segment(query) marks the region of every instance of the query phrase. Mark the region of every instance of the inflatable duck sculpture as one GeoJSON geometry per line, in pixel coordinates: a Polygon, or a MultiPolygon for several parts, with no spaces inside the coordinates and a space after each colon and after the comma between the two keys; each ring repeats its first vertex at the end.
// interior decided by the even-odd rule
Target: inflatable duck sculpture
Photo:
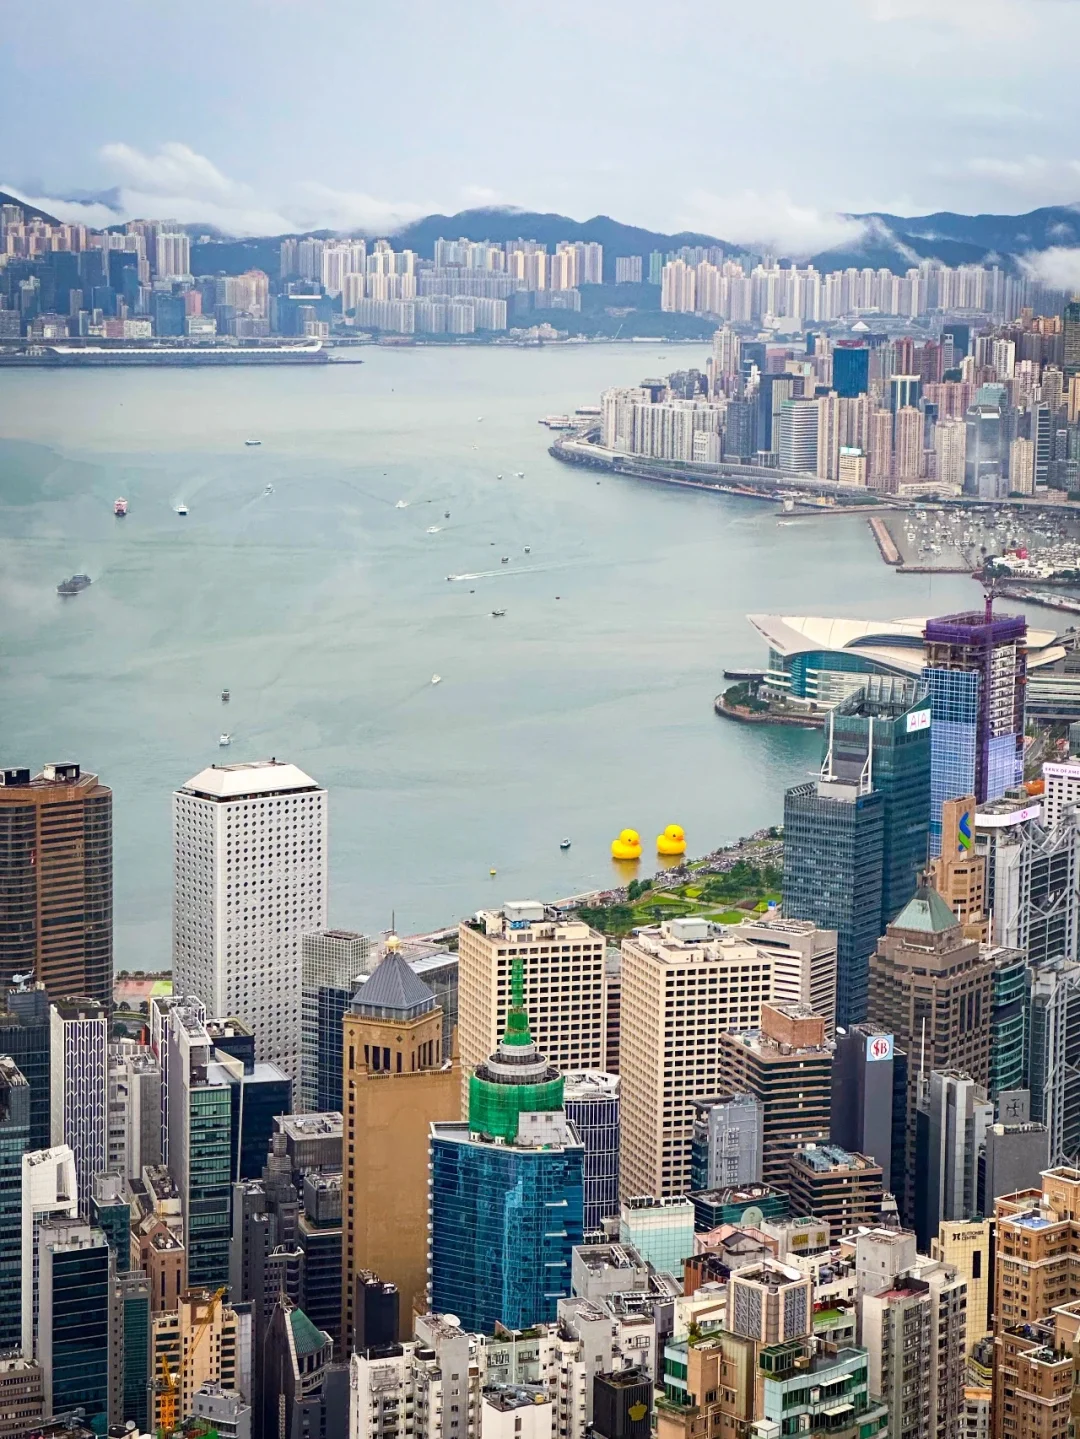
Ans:
{"type": "Polygon", "coordinates": [[[632,829],[623,829],[611,845],[611,854],[613,858],[621,860],[638,860],[643,852],[639,833],[632,829]]]}
{"type": "Polygon", "coordinates": [[[668,856],[676,856],[686,854],[686,841],[684,832],[681,826],[673,824],[667,826],[661,835],[657,836],[656,845],[658,854],[668,856]]]}

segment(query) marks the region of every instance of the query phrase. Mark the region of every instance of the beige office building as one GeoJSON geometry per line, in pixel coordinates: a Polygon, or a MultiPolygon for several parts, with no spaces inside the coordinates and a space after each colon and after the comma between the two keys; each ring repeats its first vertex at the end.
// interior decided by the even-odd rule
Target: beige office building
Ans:
{"type": "Polygon", "coordinates": [[[988,1219],[963,1221],[945,1220],[940,1223],[938,1236],[931,1240],[931,1257],[944,1263],[957,1271],[967,1282],[967,1356],[971,1355],[976,1345],[990,1332],[989,1313],[992,1234],[992,1222],[988,1219]]]}
{"type": "Polygon", "coordinates": [[[536,1045],[560,1071],[607,1070],[605,1008],[605,938],[581,921],[561,918],[537,901],[507,902],[501,910],[483,911],[459,926],[459,1050],[465,1114],[468,1080],[475,1067],[497,1049],[506,1025],[510,996],[511,967],[515,958],[522,958],[525,983],[525,1005],[536,1045]]]}
{"type": "MultiPolygon", "coordinates": [[[[156,1315],[151,1322],[151,1355],[154,1378],[164,1375],[163,1359],[176,1382],[175,1411],[178,1421],[193,1412],[194,1393],[205,1381],[212,1381],[227,1389],[235,1389],[240,1371],[240,1324],[236,1312],[207,1289],[190,1289],[180,1296],[178,1309],[156,1315]]],[[[153,1426],[155,1433],[163,1422],[163,1395],[156,1385],[153,1397],[153,1426]]]]}
{"type": "Polygon", "coordinates": [[[744,921],[737,930],[739,937],[769,952],[772,959],[772,1002],[805,1006],[824,1019],[826,1037],[831,1040],[834,1036],[836,1000],[837,931],[819,929],[811,921],[783,918],[776,914],[744,921]]]}
{"type": "Polygon", "coordinates": [[[721,1092],[722,1076],[719,1036],[727,1031],[756,1029],[760,1021],[761,1005],[771,997],[773,961],[768,950],[743,940],[733,927],[716,926],[702,919],[680,919],[640,931],[623,942],[621,1026],[621,1195],[680,1196],[690,1188],[689,1161],[694,1099],[721,1092]]]}

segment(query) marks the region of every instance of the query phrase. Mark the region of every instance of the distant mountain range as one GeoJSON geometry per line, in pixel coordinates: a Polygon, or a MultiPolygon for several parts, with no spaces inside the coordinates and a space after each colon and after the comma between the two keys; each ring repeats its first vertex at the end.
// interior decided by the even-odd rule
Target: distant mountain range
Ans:
{"type": "MultiPolygon", "coordinates": [[[[866,224],[862,240],[812,255],[812,262],[820,271],[855,267],[890,268],[900,273],[923,258],[934,258],[951,265],[988,262],[1015,269],[1018,257],[1052,247],[1080,245],[1080,205],[1043,207],[1021,215],[937,213],[910,218],[877,211],[850,217],[866,224]]],[[[441,237],[503,242],[518,238],[534,239],[552,247],[560,240],[596,241],[604,246],[606,279],[614,279],[614,258],[619,255],[648,255],[652,250],[671,251],[686,246],[720,245],[729,252],[760,251],[762,246],[746,246],[699,232],[663,233],[624,224],[601,214],[581,223],[563,215],[495,207],[471,209],[451,215],[432,214],[394,233],[395,244],[431,258],[435,240],[441,237]]],[[[195,245],[193,260],[207,272],[237,273],[254,265],[276,274],[279,236],[237,239],[222,235],[210,245],[195,245]]],[[[186,225],[191,234],[213,233],[211,226],[186,225]]],[[[48,220],[46,212],[24,205],[28,214],[48,220]]],[[[0,204],[22,202],[0,190],[0,204]]]]}

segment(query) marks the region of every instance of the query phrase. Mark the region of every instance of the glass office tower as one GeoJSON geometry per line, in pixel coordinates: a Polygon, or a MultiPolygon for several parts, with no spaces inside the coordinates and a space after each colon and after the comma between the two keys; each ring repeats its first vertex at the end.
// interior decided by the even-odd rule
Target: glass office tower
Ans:
{"type": "Polygon", "coordinates": [[[39,1320],[37,1353],[43,1369],[46,1416],[65,1415],[78,1408],[84,1409],[86,1424],[102,1434],[108,1421],[110,1309],[110,1249],[102,1231],[78,1220],[53,1220],[42,1225],[39,1234],[39,1320]]]}
{"type": "Polygon", "coordinates": [[[930,827],[932,854],[941,853],[941,806],[946,800],[973,793],[979,803],[1000,798],[1007,789],[1023,781],[1024,694],[1026,683],[1026,622],[1023,616],[993,615],[988,602],[985,612],[960,613],[929,620],[924,631],[926,665],[923,672],[932,705],[930,827]]]}
{"type": "Polygon", "coordinates": [[[584,1148],[563,1107],[563,1080],[533,1044],[524,1009],[521,959],[515,959],[506,1032],[496,1053],[478,1067],[469,1084],[468,1122],[436,1122],[431,1125],[429,1301],[434,1312],[456,1314],[466,1330],[491,1334],[497,1322],[515,1330],[556,1319],[558,1300],[571,1294],[571,1252],[583,1237],[584,1148]]]}
{"type": "Polygon", "coordinates": [[[0,1351],[18,1348],[21,1338],[22,1156],[29,1146],[30,1112],[30,1086],[11,1057],[3,1054],[0,1058],[0,1351]]]}

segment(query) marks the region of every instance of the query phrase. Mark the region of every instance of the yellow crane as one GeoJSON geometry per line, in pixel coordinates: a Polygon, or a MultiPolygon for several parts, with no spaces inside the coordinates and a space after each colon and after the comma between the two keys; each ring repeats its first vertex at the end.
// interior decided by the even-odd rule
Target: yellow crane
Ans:
{"type": "Polygon", "coordinates": [[[161,1360],[162,1375],[158,1382],[161,1420],[158,1429],[158,1439],[172,1439],[177,1423],[177,1398],[182,1381],[191,1367],[195,1354],[213,1319],[219,1305],[227,1290],[227,1286],[221,1286],[211,1297],[206,1313],[199,1323],[194,1338],[186,1355],[181,1353],[180,1363],[175,1373],[170,1369],[167,1356],[163,1354],[161,1360]]]}

